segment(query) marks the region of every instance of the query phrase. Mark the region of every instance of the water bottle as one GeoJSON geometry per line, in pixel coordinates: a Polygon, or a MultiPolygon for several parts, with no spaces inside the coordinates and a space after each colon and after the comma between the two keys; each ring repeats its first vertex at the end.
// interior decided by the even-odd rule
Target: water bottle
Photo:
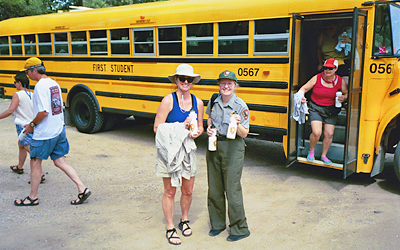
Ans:
{"type": "Polygon", "coordinates": [[[18,136],[19,141],[23,141],[27,135],[28,134],[23,133],[25,132],[25,127],[20,133],[18,136]]]}
{"type": "Polygon", "coordinates": [[[190,131],[194,136],[198,134],[198,130],[197,115],[194,110],[195,109],[192,109],[189,114],[190,122],[190,131]]]}
{"type": "Polygon", "coordinates": [[[208,138],[208,150],[211,151],[216,151],[217,138],[216,133],[217,135],[217,132],[215,128],[215,126],[211,126],[211,128],[213,131],[212,135],[208,138]]]}
{"type": "Polygon", "coordinates": [[[335,106],[336,108],[340,108],[342,107],[342,103],[338,100],[338,97],[342,96],[342,92],[341,91],[337,91],[336,94],[335,102],[335,106]]]}
{"type": "Polygon", "coordinates": [[[227,136],[226,137],[230,139],[235,139],[237,130],[237,123],[236,119],[232,116],[230,118],[229,128],[228,126],[227,136]]]}
{"type": "MultiPolygon", "coordinates": [[[[341,42],[340,47],[344,48],[346,45],[345,43],[341,42]]],[[[341,37],[346,36],[347,36],[347,33],[345,32],[343,32],[341,36],[341,37]]]]}

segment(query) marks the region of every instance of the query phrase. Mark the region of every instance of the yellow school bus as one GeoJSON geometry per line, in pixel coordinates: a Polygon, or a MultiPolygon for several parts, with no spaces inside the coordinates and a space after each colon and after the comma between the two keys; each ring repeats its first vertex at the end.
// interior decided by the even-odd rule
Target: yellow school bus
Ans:
{"type": "MultiPolygon", "coordinates": [[[[76,12],[52,14],[10,19],[0,22],[0,86],[6,99],[14,94],[13,77],[23,66],[28,57],[37,56],[44,62],[49,76],[57,81],[61,86],[65,103],[78,130],[87,133],[94,133],[109,128],[116,117],[133,115],[137,117],[154,117],[161,100],[166,95],[175,90],[175,86],[169,82],[166,75],[174,73],[177,66],[182,63],[191,64],[202,77],[201,81],[192,87],[192,92],[207,104],[212,94],[219,91],[215,80],[223,70],[233,70],[237,75],[240,86],[236,93],[248,104],[250,111],[250,136],[270,140],[281,141],[288,160],[288,166],[294,162],[299,162],[342,170],[344,178],[353,173],[369,173],[373,176],[381,172],[386,152],[395,153],[395,171],[400,177],[400,147],[396,147],[400,140],[400,28],[400,7],[397,1],[371,1],[349,0],[344,1],[292,0],[273,1],[264,0],[172,0],[164,2],[148,3],[76,12]],[[317,72],[317,38],[327,21],[336,21],[351,28],[352,41],[350,53],[351,69],[348,86],[349,92],[347,105],[341,112],[342,123],[336,127],[334,141],[327,155],[334,162],[328,166],[317,160],[311,163],[307,162],[306,157],[309,146],[310,123],[298,124],[291,118],[293,94],[317,72]]],[[[322,148],[319,142],[317,152],[322,148]]]]}

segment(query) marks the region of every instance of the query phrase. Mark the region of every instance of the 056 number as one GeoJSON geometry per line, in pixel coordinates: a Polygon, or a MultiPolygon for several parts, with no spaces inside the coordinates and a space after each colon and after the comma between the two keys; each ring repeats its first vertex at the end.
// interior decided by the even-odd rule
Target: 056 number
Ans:
{"type": "Polygon", "coordinates": [[[257,76],[259,71],[259,68],[239,68],[238,71],[238,75],[241,76],[257,76]]]}
{"type": "Polygon", "coordinates": [[[384,74],[384,73],[391,74],[392,72],[392,64],[386,64],[388,65],[383,64],[379,64],[373,63],[370,66],[370,71],[371,73],[375,73],[384,74]]]}

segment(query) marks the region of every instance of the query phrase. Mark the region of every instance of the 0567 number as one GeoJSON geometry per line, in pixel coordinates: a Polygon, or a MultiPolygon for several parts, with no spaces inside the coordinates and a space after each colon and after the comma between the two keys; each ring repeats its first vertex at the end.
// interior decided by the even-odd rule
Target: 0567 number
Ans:
{"type": "Polygon", "coordinates": [[[259,68],[239,68],[238,71],[238,75],[241,76],[257,76],[259,71],[259,68]]]}
{"type": "Polygon", "coordinates": [[[384,73],[391,74],[392,72],[392,64],[386,64],[388,65],[381,63],[383,64],[379,64],[373,63],[370,66],[370,71],[371,73],[375,73],[384,74],[384,73]]]}

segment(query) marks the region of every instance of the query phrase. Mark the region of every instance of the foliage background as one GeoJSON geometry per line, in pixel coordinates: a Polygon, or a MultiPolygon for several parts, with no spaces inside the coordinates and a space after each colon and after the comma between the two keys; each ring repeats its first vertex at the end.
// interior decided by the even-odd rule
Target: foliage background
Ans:
{"type": "Polygon", "coordinates": [[[147,2],[162,1],[160,0],[0,0],[0,21],[6,19],[16,17],[29,16],[34,15],[38,15],[56,12],[60,10],[64,11],[68,11],[70,6],[81,6],[93,8],[101,8],[113,6],[119,6],[124,5],[142,3],[147,2]]]}

